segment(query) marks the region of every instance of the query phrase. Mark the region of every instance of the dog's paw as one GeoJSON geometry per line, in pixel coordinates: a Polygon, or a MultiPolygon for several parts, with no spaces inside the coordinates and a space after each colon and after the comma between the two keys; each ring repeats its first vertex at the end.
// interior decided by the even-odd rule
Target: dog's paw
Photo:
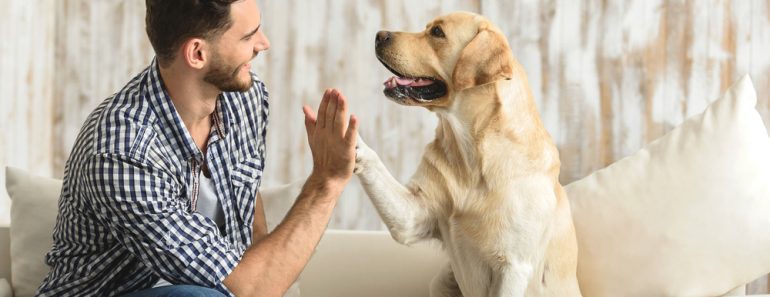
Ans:
{"type": "Polygon", "coordinates": [[[354,173],[358,174],[364,171],[372,161],[378,158],[375,152],[370,148],[364,142],[359,135],[357,139],[356,152],[356,163],[354,169],[354,173]]]}

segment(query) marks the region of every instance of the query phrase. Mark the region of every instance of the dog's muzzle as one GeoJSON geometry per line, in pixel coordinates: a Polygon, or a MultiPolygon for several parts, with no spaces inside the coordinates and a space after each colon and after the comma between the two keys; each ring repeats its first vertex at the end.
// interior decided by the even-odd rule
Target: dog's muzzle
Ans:
{"type": "Polygon", "coordinates": [[[375,40],[375,49],[378,60],[390,71],[395,75],[384,82],[384,94],[388,97],[400,100],[413,99],[419,101],[425,102],[440,98],[447,94],[447,86],[443,81],[430,77],[406,75],[402,74],[389,65],[386,61],[385,55],[383,52],[385,48],[392,44],[393,38],[393,34],[388,31],[381,31],[377,33],[375,40]]]}

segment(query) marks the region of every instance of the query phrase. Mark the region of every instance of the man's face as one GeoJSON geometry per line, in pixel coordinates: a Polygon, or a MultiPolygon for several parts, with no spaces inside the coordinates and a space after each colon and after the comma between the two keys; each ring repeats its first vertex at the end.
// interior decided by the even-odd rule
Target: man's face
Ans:
{"type": "Polygon", "coordinates": [[[204,77],[204,81],[208,82],[225,92],[239,91],[243,92],[248,90],[252,84],[250,72],[251,60],[256,57],[259,52],[268,49],[270,45],[269,41],[264,34],[261,28],[261,14],[255,0],[242,0],[231,5],[231,12],[232,26],[219,37],[212,45],[211,57],[208,70],[204,77]]]}

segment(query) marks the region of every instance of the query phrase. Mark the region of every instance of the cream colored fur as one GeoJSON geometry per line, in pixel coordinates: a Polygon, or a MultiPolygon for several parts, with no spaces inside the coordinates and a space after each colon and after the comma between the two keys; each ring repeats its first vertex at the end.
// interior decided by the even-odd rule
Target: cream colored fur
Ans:
{"type": "Polygon", "coordinates": [[[392,69],[413,77],[433,77],[447,83],[447,96],[433,100],[404,99],[396,102],[406,105],[422,106],[434,112],[439,120],[435,140],[428,145],[417,171],[406,186],[400,184],[389,172],[376,154],[359,138],[356,173],[394,239],[406,245],[426,239],[441,240],[451,262],[431,285],[431,296],[551,296],[555,297],[580,296],[576,275],[577,249],[574,228],[566,195],[558,181],[560,166],[558,152],[541,122],[523,69],[513,57],[504,35],[485,18],[470,13],[455,13],[432,20],[422,33],[392,32],[392,43],[385,49],[378,49],[378,57],[392,69]],[[439,25],[447,37],[437,39],[429,30],[439,25]]]}

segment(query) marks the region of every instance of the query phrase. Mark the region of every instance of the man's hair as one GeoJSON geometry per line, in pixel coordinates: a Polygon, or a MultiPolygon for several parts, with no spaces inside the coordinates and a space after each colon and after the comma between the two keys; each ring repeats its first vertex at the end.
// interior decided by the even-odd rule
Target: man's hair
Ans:
{"type": "Polygon", "coordinates": [[[189,38],[202,38],[209,41],[214,41],[233,24],[230,14],[230,5],[240,0],[146,0],[146,32],[155,51],[158,61],[162,65],[168,65],[175,57],[177,49],[189,38]]]}

